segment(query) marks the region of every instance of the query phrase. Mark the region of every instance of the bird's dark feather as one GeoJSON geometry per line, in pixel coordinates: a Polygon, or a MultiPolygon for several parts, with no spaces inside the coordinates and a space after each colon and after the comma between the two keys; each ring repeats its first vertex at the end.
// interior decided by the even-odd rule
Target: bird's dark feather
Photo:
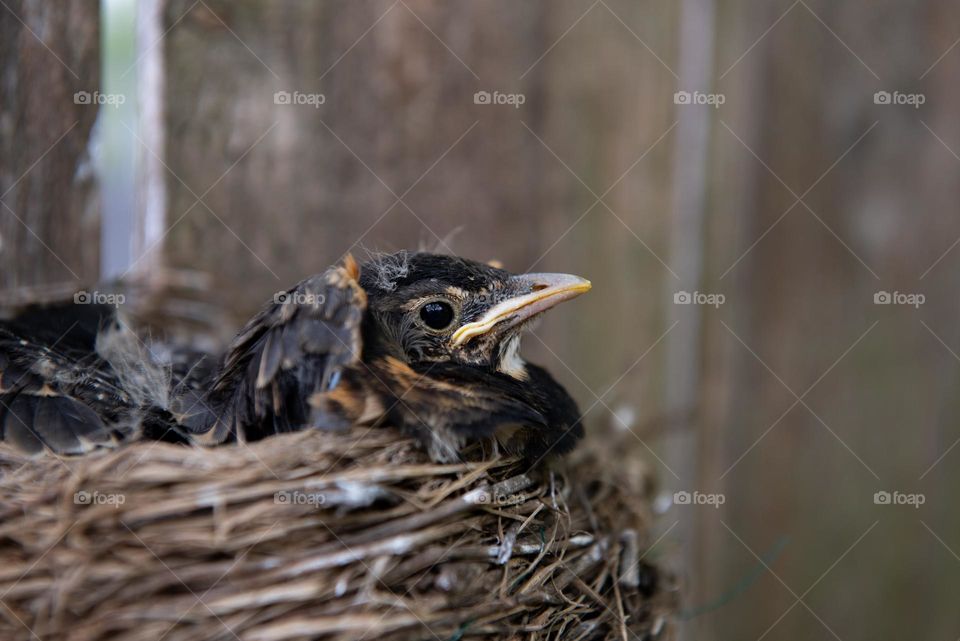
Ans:
{"type": "Polygon", "coordinates": [[[26,452],[37,453],[45,446],[58,453],[78,454],[118,437],[130,436],[133,430],[133,405],[108,364],[96,355],[97,334],[112,321],[114,310],[108,306],[88,305],[63,305],[44,310],[30,309],[13,321],[0,324],[0,367],[0,409],[3,438],[26,452]]]}
{"type": "Polygon", "coordinates": [[[361,354],[360,327],[367,297],[356,281],[356,266],[349,263],[303,281],[266,307],[242,329],[228,351],[221,370],[213,383],[211,390],[187,424],[196,432],[210,432],[212,441],[237,439],[254,440],[271,434],[296,430],[310,424],[311,412],[308,400],[312,395],[329,390],[341,375],[344,368],[357,361],[361,354]]]}
{"type": "Polygon", "coordinates": [[[186,442],[218,443],[235,440],[252,440],[304,428],[339,429],[358,423],[388,422],[415,435],[440,459],[456,458],[461,446],[476,439],[495,438],[511,452],[533,461],[570,450],[583,433],[576,403],[544,369],[526,363],[518,376],[496,369],[503,344],[493,346],[492,358],[451,358],[438,346],[436,336],[419,330],[413,303],[432,296],[460,296],[460,316],[473,316],[492,305],[487,294],[510,280],[509,272],[461,258],[402,252],[375,257],[361,268],[350,258],[342,265],[306,279],[271,302],[242,328],[220,361],[197,351],[171,350],[162,365],[132,342],[140,341],[121,325],[113,308],[95,305],[68,305],[32,311],[0,324],[0,438],[27,452],[81,453],[96,446],[139,437],[186,442]]]}

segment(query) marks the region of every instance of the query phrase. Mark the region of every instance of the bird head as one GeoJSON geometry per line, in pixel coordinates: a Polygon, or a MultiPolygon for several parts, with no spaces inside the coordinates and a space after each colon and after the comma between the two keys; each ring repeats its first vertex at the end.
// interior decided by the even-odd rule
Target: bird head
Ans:
{"type": "Polygon", "coordinates": [[[489,368],[520,379],[527,377],[523,362],[519,356],[519,341],[523,328],[542,313],[559,303],[578,296],[591,288],[590,282],[580,277],[564,274],[536,273],[516,275],[497,267],[456,257],[423,253],[400,252],[376,257],[361,267],[360,282],[368,297],[368,330],[364,343],[369,349],[390,355],[409,363],[434,362],[449,362],[489,368]]]}

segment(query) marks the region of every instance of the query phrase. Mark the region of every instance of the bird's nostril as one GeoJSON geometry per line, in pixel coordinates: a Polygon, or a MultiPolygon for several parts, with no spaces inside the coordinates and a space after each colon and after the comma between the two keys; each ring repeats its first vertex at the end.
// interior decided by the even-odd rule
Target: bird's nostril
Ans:
{"type": "Polygon", "coordinates": [[[544,284],[536,284],[532,286],[532,291],[537,292],[548,288],[548,285],[544,284]]]}

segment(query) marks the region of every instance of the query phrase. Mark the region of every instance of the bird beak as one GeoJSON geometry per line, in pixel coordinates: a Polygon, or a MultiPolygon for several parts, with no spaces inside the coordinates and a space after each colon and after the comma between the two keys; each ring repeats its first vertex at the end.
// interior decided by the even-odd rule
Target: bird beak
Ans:
{"type": "Polygon", "coordinates": [[[506,329],[520,324],[560,303],[576,297],[590,290],[592,286],[590,281],[573,275],[549,273],[536,273],[512,276],[510,290],[523,292],[515,296],[499,302],[489,309],[479,320],[464,324],[453,333],[452,340],[454,346],[460,346],[472,338],[489,332],[496,327],[506,329]]]}

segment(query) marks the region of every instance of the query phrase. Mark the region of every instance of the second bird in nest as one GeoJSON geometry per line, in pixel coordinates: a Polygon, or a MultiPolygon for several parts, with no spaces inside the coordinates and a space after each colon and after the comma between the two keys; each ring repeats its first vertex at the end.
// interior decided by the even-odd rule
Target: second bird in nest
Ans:
{"type": "Polygon", "coordinates": [[[194,356],[161,366],[122,322],[94,305],[35,310],[14,320],[0,323],[0,436],[25,451],[76,454],[121,440],[153,438],[210,444],[263,437],[305,428],[342,429],[357,424],[392,424],[416,436],[436,460],[455,460],[464,444],[492,437],[509,453],[522,456],[532,463],[570,450],[583,433],[577,406],[567,392],[543,368],[524,362],[519,353],[523,327],[548,308],[590,290],[590,281],[564,274],[513,274],[495,267],[452,256],[403,252],[378,256],[360,266],[351,259],[305,280],[277,297],[245,325],[215,368],[194,356]]]}

